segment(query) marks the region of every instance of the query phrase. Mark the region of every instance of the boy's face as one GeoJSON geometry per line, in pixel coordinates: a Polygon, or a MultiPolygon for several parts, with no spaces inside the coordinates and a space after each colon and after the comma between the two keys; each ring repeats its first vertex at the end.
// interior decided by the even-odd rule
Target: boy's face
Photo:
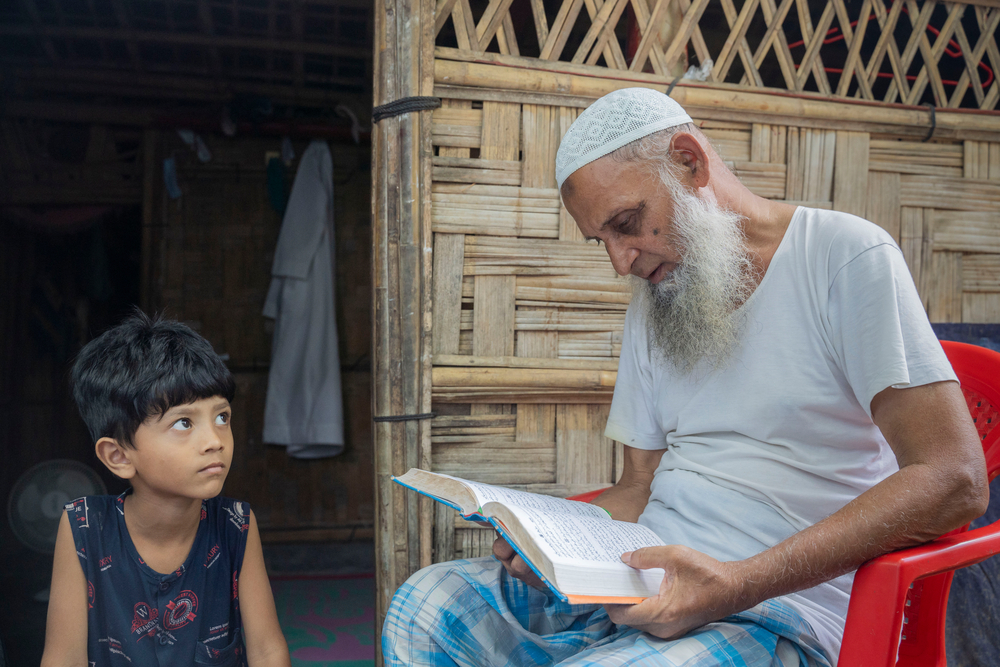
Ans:
{"type": "Polygon", "coordinates": [[[223,397],[216,396],[172,407],[161,416],[148,418],[137,430],[133,439],[135,448],[127,453],[136,472],[131,483],[137,491],[143,489],[161,496],[178,496],[193,499],[206,499],[214,497],[220,493],[230,468],[234,446],[230,420],[232,410],[228,401],[223,397]]]}

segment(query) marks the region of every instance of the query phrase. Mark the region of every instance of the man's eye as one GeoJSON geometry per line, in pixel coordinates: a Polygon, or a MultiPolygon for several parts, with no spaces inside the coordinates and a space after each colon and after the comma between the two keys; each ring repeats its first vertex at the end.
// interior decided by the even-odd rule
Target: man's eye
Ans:
{"type": "Polygon", "coordinates": [[[171,428],[177,430],[188,430],[192,427],[192,423],[190,419],[186,418],[182,418],[173,423],[171,428]]]}
{"type": "Polygon", "coordinates": [[[229,423],[230,417],[228,413],[220,413],[216,418],[216,424],[222,426],[220,425],[225,425],[229,423]]]}
{"type": "Polygon", "coordinates": [[[621,234],[627,235],[632,234],[634,230],[636,217],[631,215],[630,217],[619,223],[615,227],[616,231],[621,234]]]}

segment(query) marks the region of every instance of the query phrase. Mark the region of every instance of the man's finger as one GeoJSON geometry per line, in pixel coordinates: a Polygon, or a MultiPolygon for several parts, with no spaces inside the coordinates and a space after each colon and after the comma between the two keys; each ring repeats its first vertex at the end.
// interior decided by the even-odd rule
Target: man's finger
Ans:
{"type": "Polygon", "coordinates": [[[628,565],[636,569],[663,568],[669,552],[667,547],[646,547],[622,554],[621,560],[628,565]]]}
{"type": "Polygon", "coordinates": [[[502,537],[498,537],[493,544],[493,554],[502,561],[509,562],[516,553],[512,547],[502,537]]]}
{"type": "Polygon", "coordinates": [[[636,604],[626,604],[604,605],[608,612],[610,620],[618,625],[628,625],[631,627],[636,627],[649,621],[648,614],[650,610],[650,605],[648,599],[636,604]]]}
{"type": "Polygon", "coordinates": [[[519,556],[515,556],[511,562],[511,570],[515,573],[517,577],[523,580],[530,578],[532,579],[536,578],[534,573],[524,560],[519,556]]]}

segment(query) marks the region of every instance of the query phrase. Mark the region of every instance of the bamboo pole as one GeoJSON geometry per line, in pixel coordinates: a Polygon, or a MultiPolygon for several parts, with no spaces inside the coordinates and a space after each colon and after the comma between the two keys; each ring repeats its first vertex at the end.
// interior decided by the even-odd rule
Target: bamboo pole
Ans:
{"type": "MultiPolygon", "coordinates": [[[[805,93],[753,92],[722,84],[697,84],[681,83],[671,95],[694,116],[701,118],[794,125],[812,125],[826,128],[894,134],[924,138],[931,123],[930,115],[925,108],[840,99],[805,93]]],[[[568,101],[585,100],[586,104],[616,89],[638,86],[665,91],[669,83],[664,77],[602,69],[596,77],[594,68],[568,63],[541,63],[527,59],[492,54],[474,62],[463,59],[445,60],[441,56],[458,57],[454,52],[438,49],[439,57],[435,61],[435,85],[503,91],[511,100],[518,91],[532,95],[567,96],[568,101]]],[[[968,110],[939,110],[936,114],[935,137],[1000,141],[1000,114],[968,110]]],[[[483,100],[482,92],[474,90],[468,92],[483,100]]]]}
{"type": "MultiPolygon", "coordinates": [[[[383,119],[372,130],[373,199],[373,355],[374,359],[373,412],[375,416],[412,415],[430,412],[431,279],[430,182],[432,170],[432,113],[425,111],[383,119]]],[[[413,571],[430,562],[433,508],[391,482],[391,476],[414,466],[430,465],[430,423],[424,419],[398,422],[377,422],[374,426],[374,463],[376,498],[376,660],[381,665],[380,628],[393,593],[413,571]]],[[[375,0],[375,59],[373,93],[376,106],[407,97],[432,94],[433,82],[432,52],[434,3],[403,0],[375,0]]]]}

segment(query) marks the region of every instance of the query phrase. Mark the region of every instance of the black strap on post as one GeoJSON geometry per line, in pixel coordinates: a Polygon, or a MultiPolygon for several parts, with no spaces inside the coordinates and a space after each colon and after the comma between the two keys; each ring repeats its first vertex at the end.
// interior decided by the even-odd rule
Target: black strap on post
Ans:
{"type": "Polygon", "coordinates": [[[673,81],[667,89],[665,94],[669,97],[679,82],[684,76],[684,74],[679,74],[673,81]]]}
{"type": "Polygon", "coordinates": [[[436,413],[430,412],[432,413],[425,413],[409,415],[373,416],[373,422],[400,422],[407,421],[431,419],[435,417],[436,413]]]}
{"type": "Polygon", "coordinates": [[[411,112],[436,109],[442,107],[442,102],[440,98],[428,96],[414,96],[404,98],[382,105],[374,107],[372,117],[373,124],[383,119],[411,112]]]}
{"type": "Polygon", "coordinates": [[[931,125],[926,136],[922,141],[925,143],[932,139],[934,134],[936,130],[936,112],[935,105],[930,103],[923,104],[929,109],[930,113],[930,117],[931,125]]]}

